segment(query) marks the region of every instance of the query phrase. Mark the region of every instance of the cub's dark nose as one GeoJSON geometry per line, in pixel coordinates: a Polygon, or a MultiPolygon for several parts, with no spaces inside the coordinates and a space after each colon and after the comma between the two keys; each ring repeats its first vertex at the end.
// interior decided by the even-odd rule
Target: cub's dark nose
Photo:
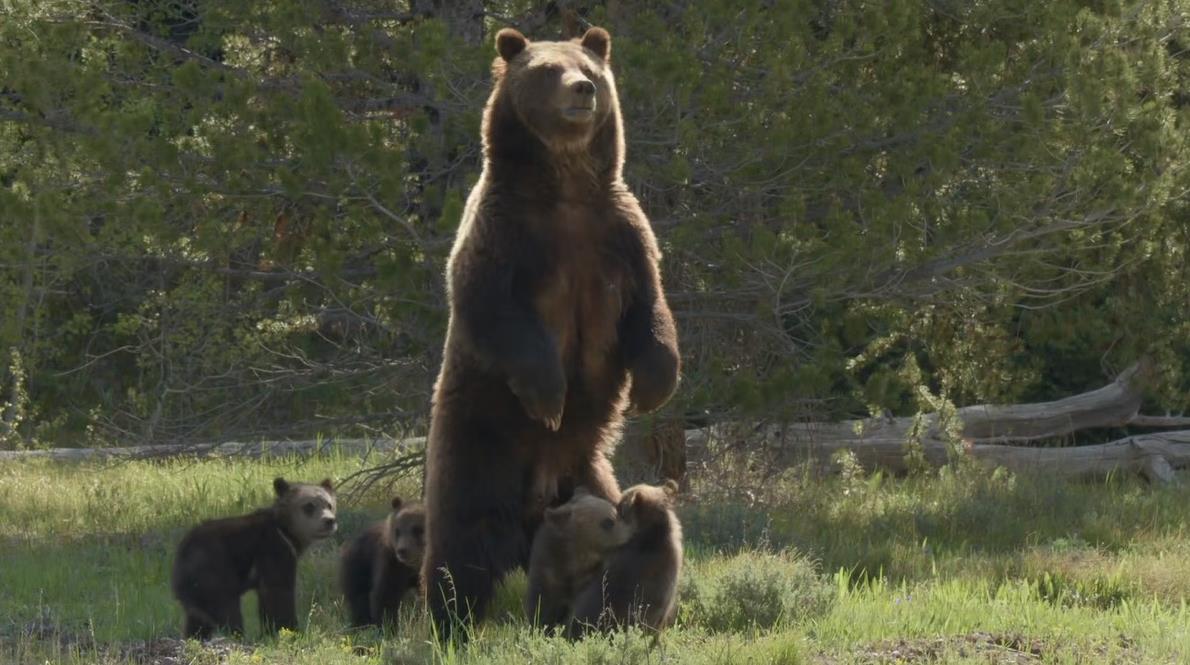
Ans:
{"type": "Polygon", "coordinates": [[[404,560],[408,558],[408,549],[403,547],[396,549],[396,554],[399,559],[404,560]]]}
{"type": "Polygon", "coordinates": [[[596,90],[594,83],[586,79],[577,81],[572,84],[572,91],[581,95],[593,95],[596,90]]]}
{"type": "Polygon", "coordinates": [[[329,528],[334,526],[336,522],[336,519],[332,517],[327,517],[323,519],[323,523],[325,527],[329,528]]]}

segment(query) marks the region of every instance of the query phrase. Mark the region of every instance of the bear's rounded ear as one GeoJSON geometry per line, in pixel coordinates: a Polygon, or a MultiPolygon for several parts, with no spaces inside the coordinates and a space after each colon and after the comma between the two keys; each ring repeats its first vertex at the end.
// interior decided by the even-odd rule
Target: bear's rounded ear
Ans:
{"type": "Polygon", "coordinates": [[[581,45],[585,48],[589,49],[605,61],[608,61],[610,57],[610,35],[605,29],[597,27],[593,27],[588,29],[581,39],[581,45]]]}
{"type": "Polygon", "coordinates": [[[523,34],[516,30],[511,28],[504,28],[497,33],[496,40],[497,50],[500,56],[506,61],[510,61],[516,56],[526,49],[528,44],[528,40],[523,34]]]}
{"type": "Polygon", "coordinates": [[[636,511],[640,496],[640,491],[634,491],[623,497],[617,511],[621,516],[625,516],[636,511]]]}
{"type": "Polygon", "coordinates": [[[662,488],[668,497],[673,498],[679,493],[679,485],[672,479],[666,479],[662,485],[662,488]]]}
{"type": "Polygon", "coordinates": [[[334,492],[334,487],[332,481],[328,478],[324,478],[320,484],[321,487],[332,493],[334,492]]]}
{"type": "Polygon", "coordinates": [[[394,496],[391,500],[390,504],[393,511],[397,511],[401,508],[402,504],[402,500],[400,497],[394,496]]]}
{"type": "Polygon", "coordinates": [[[278,497],[282,496],[288,492],[290,487],[288,482],[282,477],[276,477],[273,482],[273,486],[275,493],[278,497]]]}

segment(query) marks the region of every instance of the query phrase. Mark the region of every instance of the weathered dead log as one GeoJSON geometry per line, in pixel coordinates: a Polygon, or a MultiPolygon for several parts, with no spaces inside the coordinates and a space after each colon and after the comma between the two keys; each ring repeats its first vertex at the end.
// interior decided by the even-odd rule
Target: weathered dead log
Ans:
{"type": "MultiPolygon", "coordinates": [[[[1158,483],[1174,479],[1174,470],[1190,466],[1190,430],[1138,435],[1101,445],[1039,448],[996,444],[1064,436],[1086,429],[1132,425],[1151,427],[1186,426],[1190,419],[1178,416],[1138,416],[1143,390],[1153,368],[1145,359],[1123,371],[1112,383],[1096,390],[1051,402],[1011,405],[976,405],[957,409],[957,429],[964,453],[982,463],[1069,478],[1103,477],[1113,473],[1138,473],[1158,483]]],[[[824,473],[837,471],[836,453],[850,450],[862,468],[900,473],[907,472],[907,441],[917,440],[926,463],[937,467],[949,462],[951,446],[947,446],[945,427],[936,413],[916,418],[874,418],[833,423],[796,423],[748,429],[724,423],[705,430],[687,432],[687,441],[698,453],[712,442],[722,443],[742,438],[754,442],[748,449],[762,454],[768,463],[779,467],[805,462],[824,473]]]]}
{"type": "MultiPolygon", "coordinates": [[[[1150,361],[1142,360],[1125,370],[1110,384],[1092,391],[1050,402],[1010,405],[974,405],[957,409],[957,416],[961,421],[961,439],[983,443],[1034,440],[1063,436],[1085,429],[1128,425],[1135,419],[1142,399],[1144,386],[1151,373],[1150,361]]],[[[831,423],[790,423],[766,427],[759,433],[767,439],[799,447],[814,443],[846,442],[855,445],[871,440],[881,441],[889,439],[905,442],[916,421],[911,417],[872,418],[831,423]]],[[[943,425],[935,414],[926,414],[923,418],[925,440],[941,440],[943,425]]]]}
{"type": "MultiPolygon", "coordinates": [[[[1106,444],[1078,447],[1036,448],[996,444],[1068,435],[1082,429],[1134,424],[1148,427],[1185,426],[1190,419],[1179,416],[1138,416],[1144,383],[1152,370],[1144,359],[1100,389],[1051,402],[1014,405],[977,405],[957,409],[959,437],[964,441],[963,453],[983,463],[1062,477],[1102,477],[1114,472],[1139,473],[1159,483],[1173,479],[1173,470],[1190,466],[1190,430],[1133,436],[1106,444]]],[[[625,483],[671,478],[685,482],[688,444],[698,453],[725,441],[741,440],[747,450],[758,451],[776,466],[807,462],[825,473],[837,470],[836,453],[848,449],[865,469],[907,472],[906,442],[912,438],[920,441],[925,462],[938,467],[950,461],[944,425],[934,413],[917,418],[873,418],[835,423],[797,423],[756,428],[721,424],[702,429],[683,430],[683,419],[648,419],[632,424],[617,452],[615,468],[625,483]]],[[[351,439],[91,449],[60,449],[41,451],[0,451],[0,460],[37,457],[66,461],[100,458],[137,459],[179,456],[204,457],[218,456],[305,455],[334,449],[359,454],[400,450],[425,445],[421,437],[399,441],[351,439]]]]}
{"type": "Polygon", "coordinates": [[[980,462],[1017,471],[1032,472],[1054,477],[1077,478],[1102,478],[1114,473],[1139,474],[1154,482],[1168,482],[1174,479],[1173,470],[1190,467],[1190,430],[1135,435],[1103,444],[1073,447],[1043,448],[996,445],[972,445],[966,449],[966,453],[980,462]]]}
{"type": "MultiPolygon", "coordinates": [[[[1174,479],[1174,470],[1190,468],[1190,430],[1135,435],[1103,444],[1072,447],[1033,447],[970,443],[962,447],[961,453],[985,465],[1067,479],[1087,479],[1104,478],[1114,474],[1139,474],[1154,482],[1168,482],[1174,479]]],[[[835,455],[848,450],[863,468],[901,474],[910,471],[905,440],[896,438],[865,438],[848,441],[807,442],[794,445],[787,443],[768,450],[778,465],[808,464],[819,473],[824,475],[837,472],[840,468],[835,455]]],[[[948,446],[938,441],[923,441],[921,450],[927,463],[938,468],[950,460],[948,446]]],[[[690,447],[703,447],[714,434],[708,430],[687,432],[690,447]]]]}
{"type": "Polygon", "coordinates": [[[1143,427],[1190,427],[1190,417],[1184,416],[1165,416],[1137,415],[1128,422],[1129,425],[1143,427]]]}
{"type": "Polygon", "coordinates": [[[1136,417],[1142,400],[1144,384],[1149,380],[1152,370],[1149,360],[1142,360],[1125,370],[1112,383],[1093,391],[1050,402],[1004,406],[990,405],[969,406],[958,410],[958,416],[963,421],[962,436],[966,439],[987,441],[996,440],[1033,440],[1058,436],[1089,428],[1126,425],[1136,417]]]}

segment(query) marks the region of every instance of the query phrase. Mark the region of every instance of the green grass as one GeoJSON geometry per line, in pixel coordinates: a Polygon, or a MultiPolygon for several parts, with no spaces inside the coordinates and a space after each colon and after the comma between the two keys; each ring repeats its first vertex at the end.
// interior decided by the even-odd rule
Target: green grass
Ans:
{"type": "MultiPolygon", "coordinates": [[[[347,631],[334,579],[337,544],[386,511],[388,489],[379,489],[340,510],[343,527],[336,541],[319,544],[301,561],[298,600],[306,630],[274,639],[255,638],[254,599],[245,600],[250,639],[244,644],[185,645],[181,662],[204,663],[715,663],[1009,663],[1190,662],[1190,488],[1154,488],[1138,483],[1066,484],[1020,477],[944,474],[930,479],[812,480],[790,472],[759,502],[743,503],[702,491],[681,507],[688,556],[678,624],[655,649],[642,635],[629,634],[572,644],[536,633],[526,625],[519,610],[525,577],[513,574],[501,590],[477,639],[457,653],[434,647],[423,615],[410,611],[397,637],[347,631]]],[[[309,481],[344,477],[361,466],[357,458],[332,456],[309,459],[63,465],[39,461],[0,464],[0,662],[159,662],[144,653],[175,649],[181,616],[168,591],[168,573],[174,545],[183,531],[202,518],[246,512],[269,501],[274,475],[309,481]]],[[[397,486],[403,496],[417,495],[415,484],[397,486]]]]}

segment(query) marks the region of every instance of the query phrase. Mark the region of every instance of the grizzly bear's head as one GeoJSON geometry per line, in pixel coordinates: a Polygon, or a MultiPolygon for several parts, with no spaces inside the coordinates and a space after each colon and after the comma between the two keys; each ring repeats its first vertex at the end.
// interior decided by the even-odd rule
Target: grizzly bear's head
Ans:
{"type": "Polygon", "coordinates": [[[558,535],[570,542],[576,552],[602,556],[627,542],[631,534],[625,523],[619,518],[615,505],[599,497],[592,495],[584,487],[578,487],[570,501],[559,506],[547,509],[545,513],[545,524],[558,535]]]}
{"type": "Polygon", "coordinates": [[[331,536],[337,530],[336,509],[336,499],[331,481],[327,478],[319,484],[291,483],[278,476],[273,484],[276,497],[274,509],[285,530],[299,542],[294,544],[303,547],[315,541],[331,536]]]}
{"type": "Polygon", "coordinates": [[[425,510],[420,503],[403,503],[399,497],[394,497],[391,502],[392,511],[386,520],[385,531],[386,543],[400,562],[412,568],[419,568],[425,548],[425,510]]]}
{"type": "Polygon", "coordinates": [[[506,28],[497,33],[496,44],[499,56],[493,64],[496,87],[491,105],[506,102],[516,120],[553,153],[572,153],[586,151],[601,133],[615,141],[619,132],[618,103],[614,79],[609,65],[611,36],[603,28],[591,28],[581,38],[562,42],[545,41],[531,42],[517,30],[506,28]]]}
{"type": "Polygon", "coordinates": [[[673,514],[674,501],[678,491],[678,484],[672,480],[668,480],[657,486],[645,484],[636,485],[628,489],[622,494],[618,509],[620,517],[634,534],[649,528],[669,522],[673,514]]]}

